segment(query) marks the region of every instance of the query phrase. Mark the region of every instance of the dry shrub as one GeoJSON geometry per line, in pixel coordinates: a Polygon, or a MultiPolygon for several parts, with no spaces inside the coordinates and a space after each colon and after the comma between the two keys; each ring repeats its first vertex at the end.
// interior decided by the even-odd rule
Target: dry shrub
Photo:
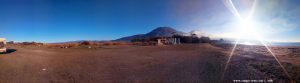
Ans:
{"type": "Polygon", "coordinates": [[[77,43],[67,43],[63,44],[46,44],[47,47],[54,48],[67,48],[78,47],[80,45],[77,43]]]}
{"type": "Polygon", "coordinates": [[[52,48],[58,48],[63,46],[60,44],[46,44],[45,46],[52,48]]]}
{"type": "Polygon", "coordinates": [[[147,46],[152,45],[152,43],[148,42],[133,42],[132,45],[147,46]]]}
{"type": "Polygon", "coordinates": [[[92,42],[86,41],[84,41],[79,44],[81,45],[92,45],[92,42]]]}
{"type": "Polygon", "coordinates": [[[44,43],[32,42],[23,42],[21,43],[16,44],[19,45],[27,45],[36,46],[40,46],[44,45],[44,43]]]}
{"type": "Polygon", "coordinates": [[[128,42],[98,42],[84,41],[85,42],[75,43],[70,43],[56,44],[49,44],[45,45],[48,47],[55,48],[71,48],[84,47],[88,46],[89,47],[94,47],[105,46],[109,46],[124,45],[132,45],[132,43],[128,42]]]}
{"type": "Polygon", "coordinates": [[[142,45],[144,43],[142,42],[134,42],[131,44],[136,45],[142,45]]]}
{"type": "Polygon", "coordinates": [[[113,42],[105,42],[104,44],[105,46],[109,46],[113,45],[113,42]]]}
{"type": "Polygon", "coordinates": [[[81,44],[75,43],[71,43],[67,44],[64,44],[63,46],[71,48],[72,47],[77,47],[81,44]]]}
{"type": "Polygon", "coordinates": [[[157,45],[157,42],[153,41],[148,41],[150,42],[136,42],[128,43],[128,45],[133,45],[146,46],[150,46],[157,45]]]}
{"type": "Polygon", "coordinates": [[[122,45],[132,45],[131,42],[120,42],[117,44],[122,45]]]}
{"type": "Polygon", "coordinates": [[[102,45],[108,46],[117,45],[113,42],[106,42],[102,45]]]}
{"type": "Polygon", "coordinates": [[[91,44],[93,45],[91,46],[100,46],[104,44],[99,42],[95,42],[91,44]]]}

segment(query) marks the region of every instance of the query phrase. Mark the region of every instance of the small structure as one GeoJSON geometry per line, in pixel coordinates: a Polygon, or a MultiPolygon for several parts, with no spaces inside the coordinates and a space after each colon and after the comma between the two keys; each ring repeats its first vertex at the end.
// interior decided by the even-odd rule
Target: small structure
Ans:
{"type": "Polygon", "coordinates": [[[180,38],[169,37],[165,37],[163,38],[157,38],[157,45],[173,45],[180,44],[180,38]]]}
{"type": "Polygon", "coordinates": [[[5,48],[6,43],[6,39],[4,38],[0,38],[0,52],[6,52],[6,46],[5,48]]]}

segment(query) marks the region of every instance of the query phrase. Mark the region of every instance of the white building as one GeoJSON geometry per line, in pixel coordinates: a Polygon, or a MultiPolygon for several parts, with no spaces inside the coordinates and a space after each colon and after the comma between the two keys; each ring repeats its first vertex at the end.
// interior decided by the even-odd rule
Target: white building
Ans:
{"type": "Polygon", "coordinates": [[[180,38],[175,38],[169,37],[171,38],[158,38],[157,41],[157,45],[173,45],[180,44],[180,38]]]}

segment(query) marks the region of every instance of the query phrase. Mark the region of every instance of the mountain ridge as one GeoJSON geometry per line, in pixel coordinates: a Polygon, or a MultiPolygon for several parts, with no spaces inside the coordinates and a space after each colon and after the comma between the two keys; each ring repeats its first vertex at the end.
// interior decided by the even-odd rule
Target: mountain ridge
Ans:
{"type": "Polygon", "coordinates": [[[138,34],[130,36],[124,37],[114,40],[115,41],[130,41],[134,39],[142,39],[156,37],[170,37],[174,35],[181,35],[185,33],[176,30],[170,27],[157,27],[157,28],[145,34],[138,34]]]}

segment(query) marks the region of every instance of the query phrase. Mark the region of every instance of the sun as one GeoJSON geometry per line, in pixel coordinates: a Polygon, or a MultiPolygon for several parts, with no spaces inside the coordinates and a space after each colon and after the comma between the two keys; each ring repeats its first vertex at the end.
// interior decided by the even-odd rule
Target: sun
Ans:
{"type": "Polygon", "coordinates": [[[235,38],[239,38],[238,39],[246,41],[246,40],[253,41],[259,41],[261,38],[261,34],[259,34],[259,29],[258,31],[256,27],[255,29],[255,25],[254,25],[252,20],[240,20],[238,25],[235,30],[235,38]]]}
{"type": "Polygon", "coordinates": [[[239,20],[239,26],[237,26],[235,34],[236,40],[232,49],[229,55],[229,57],[226,63],[222,77],[222,79],[223,79],[227,68],[230,61],[234,53],[237,46],[241,41],[242,40],[255,40],[260,42],[268,51],[275,59],[280,66],[284,71],[284,72],[291,80],[291,76],[289,74],[280,62],[276,56],[269,47],[266,43],[258,32],[260,30],[256,30],[252,20],[251,19],[253,13],[255,9],[256,4],[256,0],[254,0],[252,8],[249,14],[246,18],[241,17],[240,13],[237,11],[235,6],[232,2],[232,0],[228,0],[230,8],[232,8],[233,12],[239,20]]]}

